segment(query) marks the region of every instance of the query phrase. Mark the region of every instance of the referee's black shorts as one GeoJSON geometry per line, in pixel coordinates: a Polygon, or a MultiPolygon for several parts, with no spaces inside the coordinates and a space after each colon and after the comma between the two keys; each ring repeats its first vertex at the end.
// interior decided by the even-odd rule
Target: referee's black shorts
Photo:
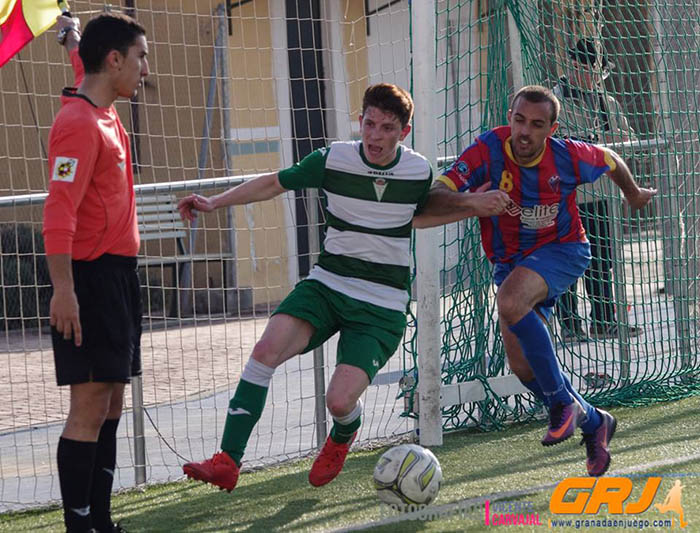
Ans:
{"type": "Polygon", "coordinates": [[[106,254],[92,261],[72,261],[75,291],[78,301],[83,340],[81,347],[76,347],[73,338],[66,340],[52,326],[52,341],[58,386],[94,382],[129,383],[131,376],[141,375],[141,354],[140,350],[142,306],[136,258],[106,254]]]}

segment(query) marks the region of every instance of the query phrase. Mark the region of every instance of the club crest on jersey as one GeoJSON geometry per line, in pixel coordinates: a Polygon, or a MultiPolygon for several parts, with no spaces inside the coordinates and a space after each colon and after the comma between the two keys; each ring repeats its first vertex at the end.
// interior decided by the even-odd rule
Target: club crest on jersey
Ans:
{"type": "Polygon", "coordinates": [[[459,161],[456,166],[455,168],[457,172],[461,177],[467,177],[470,171],[469,167],[467,163],[463,161],[459,161]]]}
{"type": "Polygon", "coordinates": [[[55,160],[52,175],[52,181],[73,182],[74,180],[78,164],[78,160],[79,159],[59,156],[55,160]]]}
{"type": "Polygon", "coordinates": [[[559,176],[557,175],[553,175],[548,179],[548,183],[550,187],[550,188],[553,192],[558,193],[560,192],[560,183],[561,181],[559,176]]]}
{"type": "Polygon", "coordinates": [[[381,201],[387,186],[388,186],[388,181],[383,178],[377,178],[373,181],[373,185],[378,202],[381,201]]]}

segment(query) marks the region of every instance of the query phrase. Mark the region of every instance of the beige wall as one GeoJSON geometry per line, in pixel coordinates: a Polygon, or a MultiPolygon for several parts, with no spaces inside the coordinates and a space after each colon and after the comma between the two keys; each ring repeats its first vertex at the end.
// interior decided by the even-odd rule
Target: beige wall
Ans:
{"type": "MultiPolygon", "coordinates": [[[[146,28],[150,49],[149,60],[152,72],[139,96],[141,123],[140,141],[143,167],[136,181],[141,183],[160,182],[191,178],[196,167],[197,155],[206,91],[206,85],[213,51],[213,21],[211,15],[214,2],[201,1],[177,2],[177,12],[173,11],[173,1],[136,2],[145,8],[137,11],[136,16],[146,28]]],[[[55,43],[55,28],[30,43],[20,54],[22,61],[13,58],[2,70],[0,81],[2,100],[0,107],[0,191],[3,195],[46,191],[45,150],[48,146],[48,133],[53,119],[60,106],[60,90],[74,82],[65,51],[55,43]]],[[[70,4],[75,13],[92,11],[103,5],[95,2],[75,1],[70,4]]],[[[223,167],[221,154],[214,146],[208,174],[213,175],[223,167]]],[[[120,101],[117,106],[125,126],[131,131],[128,102],[120,101]]],[[[84,24],[94,14],[80,16],[84,24]]],[[[218,127],[218,120],[214,125],[214,134],[218,127]]]]}
{"type": "MultiPolygon", "coordinates": [[[[231,142],[239,154],[232,157],[232,167],[235,173],[251,173],[275,171],[281,166],[279,132],[279,113],[289,113],[287,103],[281,111],[275,88],[275,77],[278,73],[273,72],[273,51],[271,41],[271,26],[267,0],[258,0],[232,9],[232,34],[229,38],[229,68],[231,108],[231,142]],[[254,146],[254,153],[246,154],[254,146]],[[260,147],[265,145],[267,139],[267,149],[260,147]]],[[[289,291],[294,280],[287,279],[287,262],[297,260],[289,257],[285,228],[284,197],[279,197],[271,201],[235,209],[235,225],[237,229],[238,281],[240,287],[252,287],[254,302],[259,303],[281,300],[289,291]]]]}
{"type": "Polygon", "coordinates": [[[343,32],[343,54],[345,61],[348,85],[349,108],[352,122],[361,113],[362,99],[364,92],[367,87],[369,78],[368,70],[366,20],[364,14],[364,3],[352,0],[341,0],[341,5],[343,16],[341,24],[343,32]]]}
{"type": "MultiPolygon", "coordinates": [[[[217,2],[200,0],[180,1],[139,1],[136,17],[146,28],[151,72],[138,98],[140,125],[136,138],[140,147],[140,169],[135,179],[137,183],[167,182],[197,178],[197,171],[217,26],[213,15],[217,2]]],[[[0,80],[0,196],[46,191],[47,182],[46,155],[50,126],[60,106],[60,90],[74,81],[64,50],[55,43],[54,29],[29,44],[20,54],[22,61],[13,60],[2,69],[0,80]]],[[[256,0],[231,11],[232,36],[228,37],[231,117],[232,130],[267,127],[279,128],[267,0],[256,0]]],[[[237,210],[235,220],[238,251],[238,284],[243,287],[254,287],[256,301],[280,300],[289,289],[287,270],[287,245],[282,199],[237,210]]],[[[207,165],[201,177],[226,176],[221,126],[222,116],[219,83],[211,127],[207,165]]],[[[227,249],[226,217],[220,214],[205,219],[201,226],[207,230],[198,233],[197,250],[212,253],[227,249]]],[[[229,175],[277,170],[280,165],[279,149],[269,152],[233,156],[229,175]]],[[[0,219],[40,225],[41,208],[0,209],[0,219]]],[[[211,278],[220,287],[221,277],[217,263],[197,265],[195,280],[198,286],[206,286],[211,278]]],[[[153,255],[173,253],[173,243],[148,242],[144,251],[153,255]]],[[[122,101],[116,106],[127,130],[133,132],[129,103],[122,101]]],[[[101,8],[96,2],[75,1],[71,3],[72,11],[78,14],[101,8]]],[[[81,19],[85,24],[92,15],[82,15],[81,19]]]]}

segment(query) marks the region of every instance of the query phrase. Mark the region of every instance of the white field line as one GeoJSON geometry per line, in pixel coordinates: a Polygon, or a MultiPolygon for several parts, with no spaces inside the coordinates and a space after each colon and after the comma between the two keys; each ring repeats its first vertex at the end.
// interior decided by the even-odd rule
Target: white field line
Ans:
{"type": "MultiPolygon", "coordinates": [[[[425,520],[426,515],[433,517],[456,517],[461,513],[471,513],[478,509],[483,509],[485,501],[497,501],[510,499],[550,490],[556,487],[559,483],[552,483],[518,490],[501,492],[470,498],[447,504],[429,506],[424,509],[389,517],[379,520],[335,530],[334,533],[341,533],[364,530],[380,526],[400,523],[406,521],[425,520]]],[[[652,469],[671,466],[700,460],[700,453],[655,461],[613,471],[608,475],[617,476],[622,476],[652,469]]]]}

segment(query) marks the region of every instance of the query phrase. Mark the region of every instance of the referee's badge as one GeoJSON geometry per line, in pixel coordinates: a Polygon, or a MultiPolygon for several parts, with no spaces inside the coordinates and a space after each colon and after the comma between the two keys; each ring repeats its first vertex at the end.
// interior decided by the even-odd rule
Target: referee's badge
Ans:
{"type": "Polygon", "coordinates": [[[373,182],[375,193],[378,201],[381,201],[386,188],[388,184],[387,180],[383,178],[376,178],[373,182]]]}
{"type": "Polygon", "coordinates": [[[51,179],[52,181],[73,182],[75,177],[79,159],[59,156],[55,160],[51,179]]]}

